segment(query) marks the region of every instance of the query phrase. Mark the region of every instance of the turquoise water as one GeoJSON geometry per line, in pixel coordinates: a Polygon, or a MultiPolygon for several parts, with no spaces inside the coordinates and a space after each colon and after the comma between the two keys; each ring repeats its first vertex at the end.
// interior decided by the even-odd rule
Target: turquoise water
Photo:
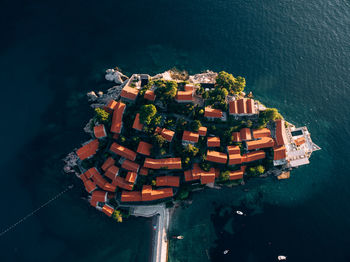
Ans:
{"type": "MultiPolygon", "coordinates": [[[[348,170],[349,124],[350,6],[348,1],[295,1],[290,0],[246,1],[106,1],[98,4],[94,1],[45,1],[25,2],[4,1],[1,12],[0,73],[2,96],[2,122],[7,126],[1,129],[3,152],[1,160],[2,189],[0,195],[3,212],[0,221],[0,227],[5,228],[43,203],[72,183],[79,183],[61,172],[62,165],[61,159],[73,148],[88,138],[81,130],[91,113],[84,94],[91,90],[105,90],[112,85],[103,82],[102,70],[118,65],[127,74],[138,72],[154,74],[175,66],[196,73],[206,69],[222,70],[247,77],[247,91],[252,91],[264,104],[278,108],[289,121],[297,125],[307,125],[314,141],[323,150],[312,154],[311,164],[294,171],[288,181],[252,180],[245,186],[251,191],[245,192],[240,187],[219,191],[212,190],[193,194],[193,205],[177,210],[174,216],[171,233],[182,233],[186,239],[171,243],[169,261],[273,261],[279,253],[286,254],[290,261],[349,261],[348,241],[350,208],[347,202],[350,196],[348,170]],[[242,220],[232,215],[234,209],[245,209],[249,215],[242,220]],[[230,254],[222,256],[223,249],[230,249],[230,254]]],[[[151,220],[133,218],[119,225],[92,209],[80,198],[82,190],[75,188],[0,238],[0,261],[146,261],[150,253],[151,220]]]]}

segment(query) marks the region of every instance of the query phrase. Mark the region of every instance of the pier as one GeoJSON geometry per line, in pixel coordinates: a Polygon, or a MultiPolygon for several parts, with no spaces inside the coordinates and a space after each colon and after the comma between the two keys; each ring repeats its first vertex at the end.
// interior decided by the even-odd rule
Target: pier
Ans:
{"type": "Polygon", "coordinates": [[[165,204],[158,204],[160,205],[144,206],[137,206],[131,208],[131,215],[135,216],[148,217],[152,217],[156,216],[156,228],[154,234],[152,246],[152,255],[151,262],[166,262],[167,260],[168,241],[167,232],[169,225],[170,216],[169,215],[169,211],[166,209],[165,204]]]}

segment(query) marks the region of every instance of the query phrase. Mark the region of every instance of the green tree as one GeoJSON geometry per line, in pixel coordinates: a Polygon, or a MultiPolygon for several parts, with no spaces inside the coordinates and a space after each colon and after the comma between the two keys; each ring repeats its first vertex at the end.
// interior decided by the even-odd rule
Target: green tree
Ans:
{"type": "Polygon", "coordinates": [[[144,124],[150,124],[151,121],[154,116],[156,115],[157,111],[156,107],[152,104],[148,104],[150,105],[145,105],[141,106],[140,111],[140,122],[144,124]]]}
{"type": "Polygon", "coordinates": [[[228,175],[230,175],[230,171],[227,170],[227,171],[222,172],[220,175],[221,180],[226,181],[228,181],[230,176],[228,175]]]}
{"type": "Polygon", "coordinates": [[[246,81],[244,77],[238,76],[235,80],[234,87],[232,91],[234,92],[232,93],[241,93],[244,89],[246,85],[246,81]]]}
{"type": "Polygon", "coordinates": [[[202,125],[200,121],[199,120],[195,120],[191,123],[191,127],[194,132],[198,132],[199,129],[202,125]]]}
{"type": "Polygon", "coordinates": [[[184,154],[190,157],[193,157],[197,155],[199,151],[199,148],[196,147],[191,144],[189,144],[184,148],[183,152],[184,154]]]}
{"type": "Polygon", "coordinates": [[[236,80],[233,76],[233,75],[228,73],[224,71],[220,71],[216,79],[216,83],[217,87],[221,88],[225,88],[227,90],[232,90],[234,87],[236,80]]]}
{"type": "Polygon", "coordinates": [[[257,174],[261,175],[262,174],[265,172],[265,168],[261,165],[258,165],[256,168],[256,170],[257,174]]]}
{"type": "Polygon", "coordinates": [[[121,223],[123,221],[121,212],[118,210],[114,210],[112,217],[118,222],[121,223]]]}
{"type": "Polygon", "coordinates": [[[157,88],[155,91],[155,92],[157,96],[160,100],[164,101],[172,99],[176,96],[177,90],[177,82],[175,81],[170,81],[159,80],[155,81],[157,88]]]}
{"type": "Polygon", "coordinates": [[[276,108],[268,108],[264,111],[260,112],[259,117],[259,127],[264,127],[269,121],[273,121],[277,119],[282,119],[282,117],[281,115],[276,108]]]}
{"type": "Polygon", "coordinates": [[[110,114],[103,109],[99,108],[95,108],[96,117],[99,122],[103,122],[104,123],[108,121],[110,114]]]}
{"type": "Polygon", "coordinates": [[[153,179],[151,182],[152,187],[153,186],[156,186],[156,180],[153,179]]]}

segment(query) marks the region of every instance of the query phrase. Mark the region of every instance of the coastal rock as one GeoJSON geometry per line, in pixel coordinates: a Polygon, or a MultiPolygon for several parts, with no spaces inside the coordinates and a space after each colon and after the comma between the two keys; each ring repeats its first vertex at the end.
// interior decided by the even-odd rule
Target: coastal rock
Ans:
{"type": "Polygon", "coordinates": [[[68,154],[63,160],[65,164],[64,168],[64,172],[69,173],[76,173],[76,171],[74,169],[75,166],[77,166],[78,156],[73,152],[72,152],[68,154]]]}
{"type": "Polygon", "coordinates": [[[94,123],[93,119],[90,119],[89,121],[84,128],[84,131],[92,136],[93,136],[93,129],[94,123]]]}
{"type": "Polygon", "coordinates": [[[97,95],[100,97],[103,96],[103,92],[102,91],[98,91],[97,95]]]}
{"type": "Polygon", "coordinates": [[[209,70],[208,70],[203,73],[197,74],[190,76],[189,77],[189,81],[193,83],[202,83],[215,84],[217,75],[218,75],[217,73],[209,70]]]}
{"type": "Polygon", "coordinates": [[[98,97],[94,91],[90,91],[92,92],[87,93],[87,98],[88,96],[89,101],[96,101],[96,100],[98,97]]]}
{"type": "Polygon", "coordinates": [[[120,72],[114,69],[107,69],[106,72],[105,79],[109,81],[113,81],[117,84],[121,85],[123,82],[123,78],[128,78],[120,72]]]}

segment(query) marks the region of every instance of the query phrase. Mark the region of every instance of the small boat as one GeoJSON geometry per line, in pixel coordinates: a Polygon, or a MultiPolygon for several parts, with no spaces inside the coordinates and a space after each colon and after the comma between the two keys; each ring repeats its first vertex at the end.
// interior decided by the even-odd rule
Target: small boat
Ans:
{"type": "Polygon", "coordinates": [[[184,236],[180,235],[176,236],[173,236],[174,239],[178,239],[179,240],[184,239],[184,236]]]}
{"type": "Polygon", "coordinates": [[[224,249],[223,254],[226,254],[224,255],[228,254],[229,250],[227,250],[229,249],[225,250],[224,249]]]}
{"type": "Polygon", "coordinates": [[[287,257],[282,255],[280,255],[277,257],[279,261],[286,261],[287,259],[287,257]]]}
{"type": "Polygon", "coordinates": [[[236,212],[235,210],[236,214],[240,215],[244,215],[245,214],[241,211],[237,210],[236,212]]]}

